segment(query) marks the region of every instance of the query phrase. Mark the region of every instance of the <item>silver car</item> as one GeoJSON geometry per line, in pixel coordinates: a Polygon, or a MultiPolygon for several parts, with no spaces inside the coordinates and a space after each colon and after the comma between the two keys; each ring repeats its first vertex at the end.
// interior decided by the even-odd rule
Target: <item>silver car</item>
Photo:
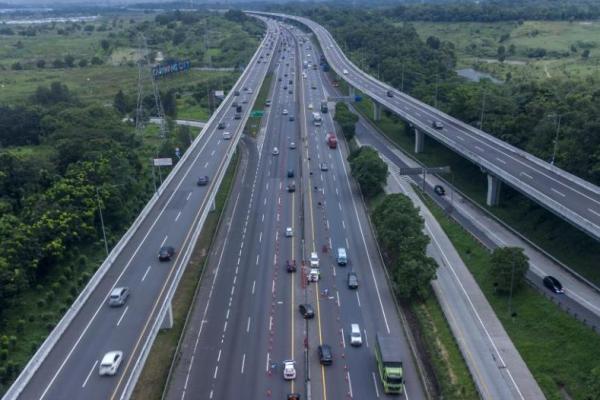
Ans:
{"type": "Polygon", "coordinates": [[[109,306],[114,307],[119,307],[125,304],[129,296],[130,292],[128,287],[115,287],[111,292],[108,302],[109,306]]]}

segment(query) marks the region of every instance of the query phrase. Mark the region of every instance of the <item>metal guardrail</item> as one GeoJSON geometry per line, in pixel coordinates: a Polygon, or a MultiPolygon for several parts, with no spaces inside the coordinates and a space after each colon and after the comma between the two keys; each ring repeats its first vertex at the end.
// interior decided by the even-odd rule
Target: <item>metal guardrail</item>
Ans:
{"type": "MultiPolygon", "coordinates": [[[[115,261],[123,249],[128,243],[157,202],[168,186],[193,152],[216,119],[230,103],[232,90],[228,96],[220,105],[180,160],[169,174],[129,228],[110,252],[108,256],[52,331],[26,365],[21,373],[13,383],[2,398],[4,400],[10,400],[17,399],[20,394],[64,333],[115,261]]],[[[242,81],[246,79],[252,66],[256,65],[256,59],[260,53],[263,46],[266,42],[268,36],[265,36],[244,72],[234,84],[233,88],[238,88],[242,81]]],[[[246,118],[249,110],[246,110],[246,118]]]]}
{"type": "MultiPolygon", "coordinates": [[[[391,104],[388,99],[373,92],[369,89],[359,89],[417,127],[477,164],[485,164],[485,168],[518,190],[528,194],[535,193],[538,197],[529,196],[536,201],[547,207],[553,212],[577,225],[596,238],[600,240],[600,227],[592,223],[538,190],[508,174],[504,170],[460,146],[455,142],[418,120],[391,104]]],[[[319,33],[326,35],[334,45],[337,56],[349,65],[354,71],[374,84],[395,92],[406,101],[410,102],[436,115],[436,117],[447,121],[451,121],[471,133],[477,136],[539,165],[552,172],[576,183],[595,193],[600,194],[600,188],[559,168],[552,167],[538,158],[496,138],[440,111],[431,106],[411,97],[380,81],[358,68],[341,50],[329,32],[318,24],[306,18],[282,14],[270,13],[261,13],[300,22],[312,30],[320,42],[319,33]]],[[[351,83],[350,79],[335,63],[330,63],[331,68],[345,80],[351,83]]]]}

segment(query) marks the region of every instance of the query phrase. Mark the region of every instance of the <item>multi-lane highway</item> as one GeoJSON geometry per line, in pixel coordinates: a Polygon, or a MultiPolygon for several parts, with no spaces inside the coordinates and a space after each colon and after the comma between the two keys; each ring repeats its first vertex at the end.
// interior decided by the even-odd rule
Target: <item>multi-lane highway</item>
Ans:
{"type": "Polygon", "coordinates": [[[600,188],[493,137],[403,93],[376,79],[356,67],[344,54],[330,34],[325,28],[309,19],[281,14],[269,14],[298,21],[310,28],[315,34],[332,69],[353,87],[368,95],[377,103],[392,111],[414,126],[480,166],[489,173],[491,183],[497,184],[497,178],[506,183],[594,237],[600,240],[600,188]],[[435,129],[432,125],[437,121],[443,124],[443,129],[435,129]]]}
{"type": "Polygon", "coordinates": [[[274,23],[269,22],[267,33],[250,63],[228,96],[154,197],[134,225],[110,255],[90,284],[32,360],[5,396],[6,399],[114,399],[127,397],[134,385],[155,335],[162,321],[163,312],[184,265],[187,261],[196,237],[211,206],[216,190],[238,141],[252,104],[262,83],[270,60],[279,37],[274,23]],[[105,353],[114,350],[123,352],[122,362],[116,376],[99,376],[99,363],[105,353]],[[109,307],[106,302],[113,287],[129,287],[131,295],[122,307],[109,307]],[[173,246],[177,251],[170,261],[159,262],[157,255],[159,248],[165,245],[173,246]],[[237,109],[231,107],[233,100],[242,103],[242,114],[238,120],[234,118],[237,109]],[[198,178],[205,175],[210,178],[206,186],[197,185],[198,178]],[[224,132],[230,132],[230,139],[226,140],[224,132]],[[240,91],[239,97],[233,91],[240,91]],[[216,127],[222,123],[223,129],[216,127]]]}
{"type": "Polygon", "coordinates": [[[284,398],[287,393],[298,392],[305,398],[309,391],[313,399],[373,399],[385,396],[377,375],[373,346],[376,332],[397,336],[403,350],[407,398],[424,398],[425,394],[413,356],[395,307],[357,189],[349,180],[344,146],[331,150],[325,143],[325,134],[334,130],[331,114],[324,114],[321,127],[313,126],[312,111],[317,111],[325,95],[319,71],[302,67],[302,61],[309,58],[318,63],[318,52],[307,42],[299,42],[300,33],[286,27],[282,32],[282,47],[273,65],[274,75],[270,106],[257,141],[247,140],[242,174],[232,195],[216,248],[211,255],[171,376],[166,395],[170,399],[213,398],[223,399],[243,397],[256,398],[284,398]],[[308,260],[310,252],[318,252],[321,280],[307,285],[301,260],[308,260]],[[363,333],[363,347],[354,348],[348,344],[351,323],[358,323],[363,333]],[[318,362],[317,346],[328,343],[333,353],[333,364],[325,367],[318,362]],[[282,367],[283,360],[296,361],[297,378],[290,381],[284,381],[282,367]],[[339,246],[348,251],[349,264],[343,268],[336,264],[334,253],[339,246]],[[315,311],[314,319],[304,320],[298,310],[298,305],[310,303],[315,311]],[[359,288],[353,291],[347,287],[347,275],[351,270],[359,275],[359,288]],[[295,259],[298,270],[288,274],[285,264],[295,259]],[[286,227],[292,228],[293,237],[285,237],[286,227]],[[293,181],[296,190],[290,193],[287,188],[293,181]]]}

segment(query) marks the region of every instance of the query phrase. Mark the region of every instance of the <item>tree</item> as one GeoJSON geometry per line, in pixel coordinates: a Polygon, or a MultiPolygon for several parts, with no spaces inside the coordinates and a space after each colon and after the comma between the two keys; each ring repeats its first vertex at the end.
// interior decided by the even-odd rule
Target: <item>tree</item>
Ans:
{"type": "Polygon", "coordinates": [[[498,292],[507,293],[511,291],[511,283],[513,292],[521,287],[524,281],[525,275],[529,267],[529,261],[522,248],[514,247],[501,247],[495,249],[492,253],[490,260],[490,273],[493,277],[498,292]]]}
{"type": "Polygon", "coordinates": [[[595,367],[591,370],[587,379],[586,392],[585,400],[600,400],[600,365],[595,367]]]}
{"type": "Polygon", "coordinates": [[[426,41],[426,43],[430,48],[438,50],[440,47],[441,42],[440,42],[439,38],[438,38],[434,36],[429,36],[426,41]]]}
{"type": "Polygon", "coordinates": [[[506,48],[502,45],[498,47],[497,52],[497,57],[500,62],[502,62],[505,60],[506,56],[506,48]]]}
{"type": "Polygon", "coordinates": [[[21,63],[20,62],[16,62],[12,64],[11,67],[12,70],[23,70],[23,67],[21,63]]]}
{"type": "Polygon", "coordinates": [[[36,66],[41,69],[43,69],[45,67],[46,61],[42,59],[40,59],[36,61],[36,66]]]}
{"type": "Polygon", "coordinates": [[[64,62],[67,67],[69,68],[73,68],[74,66],[75,58],[71,55],[66,55],[64,58],[64,62]]]}
{"type": "Polygon", "coordinates": [[[381,160],[376,150],[367,146],[363,146],[349,155],[348,159],[353,177],[358,181],[362,192],[367,198],[371,198],[383,192],[383,186],[386,181],[388,173],[388,168],[386,163],[381,160]]]}
{"type": "Polygon", "coordinates": [[[122,90],[119,90],[114,99],[113,104],[114,107],[120,115],[124,115],[127,113],[128,109],[127,101],[125,96],[122,90]]]}
{"type": "Polygon", "coordinates": [[[586,49],[582,51],[581,56],[584,59],[588,59],[590,55],[590,50],[588,49],[586,49]]]}
{"type": "Polygon", "coordinates": [[[79,67],[84,68],[88,65],[88,60],[84,58],[82,58],[78,63],[79,67]]]}
{"type": "Polygon", "coordinates": [[[101,59],[99,57],[95,56],[91,59],[91,64],[94,65],[101,65],[103,63],[101,59]]]}
{"type": "Polygon", "coordinates": [[[110,42],[106,39],[102,39],[100,44],[101,44],[102,49],[106,52],[110,47],[110,42]]]}
{"type": "Polygon", "coordinates": [[[434,278],[437,265],[434,260],[426,256],[427,246],[430,240],[423,232],[425,222],[408,197],[402,194],[392,194],[385,196],[379,205],[372,211],[372,218],[377,234],[377,240],[381,247],[393,281],[395,290],[400,297],[406,300],[421,299],[426,298],[430,290],[430,281],[434,278]]]}

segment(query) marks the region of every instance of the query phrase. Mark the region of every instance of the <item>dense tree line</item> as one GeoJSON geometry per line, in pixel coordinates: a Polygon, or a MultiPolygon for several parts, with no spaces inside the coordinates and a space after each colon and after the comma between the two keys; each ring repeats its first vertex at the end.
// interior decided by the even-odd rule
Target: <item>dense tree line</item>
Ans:
{"type": "Polygon", "coordinates": [[[367,146],[362,146],[351,153],[348,157],[348,161],[350,165],[352,176],[356,179],[360,186],[363,195],[368,198],[372,198],[382,193],[387,180],[388,172],[388,166],[379,156],[378,152],[371,147],[367,146]]]}
{"type": "Polygon", "coordinates": [[[339,125],[346,140],[351,140],[355,135],[356,131],[355,126],[358,121],[358,116],[350,112],[350,111],[346,103],[340,102],[336,104],[335,111],[335,115],[334,119],[339,125]]]}

